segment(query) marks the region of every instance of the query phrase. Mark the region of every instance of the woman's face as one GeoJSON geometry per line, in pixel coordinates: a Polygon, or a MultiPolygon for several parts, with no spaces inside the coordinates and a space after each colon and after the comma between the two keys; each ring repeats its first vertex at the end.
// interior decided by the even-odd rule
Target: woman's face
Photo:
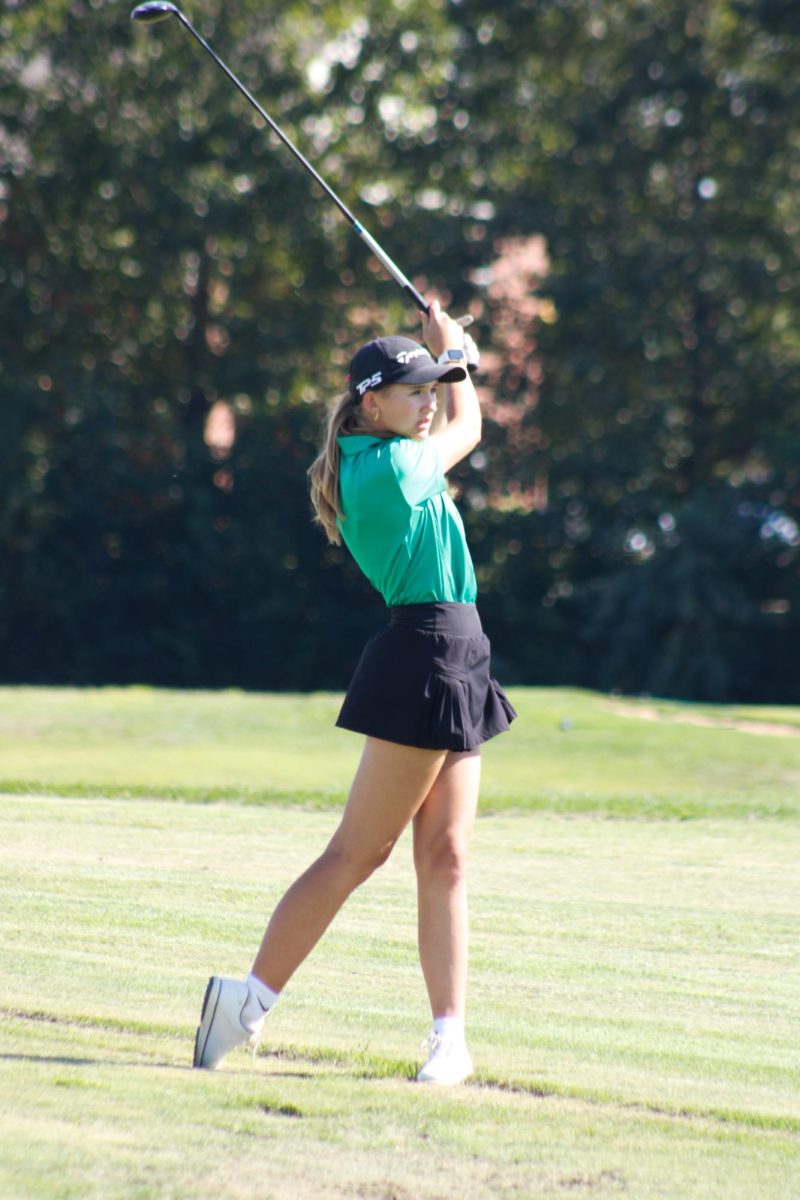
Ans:
{"type": "Polygon", "coordinates": [[[390,385],[375,392],[367,392],[363,402],[365,411],[376,433],[389,433],[420,440],[429,436],[432,421],[437,409],[437,387],[435,383],[413,385],[403,384],[390,385]]]}

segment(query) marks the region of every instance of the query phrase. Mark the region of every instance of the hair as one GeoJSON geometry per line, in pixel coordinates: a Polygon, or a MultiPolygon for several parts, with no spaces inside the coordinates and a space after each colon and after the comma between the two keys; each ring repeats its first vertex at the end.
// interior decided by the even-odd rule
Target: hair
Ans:
{"type": "Polygon", "coordinates": [[[322,527],[329,542],[338,545],[343,541],[336,520],[343,519],[339,490],[339,475],[340,451],[337,440],[339,436],[353,435],[368,432],[368,428],[360,398],[355,398],[348,391],[335,396],[326,419],[324,444],[319,454],[309,469],[311,500],[315,513],[314,520],[322,527]]]}

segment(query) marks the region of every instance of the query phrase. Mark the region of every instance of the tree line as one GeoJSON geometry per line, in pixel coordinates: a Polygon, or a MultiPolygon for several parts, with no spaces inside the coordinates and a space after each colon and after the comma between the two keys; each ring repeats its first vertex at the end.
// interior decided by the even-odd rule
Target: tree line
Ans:
{"type": "MultiPolygon", "coordinates": [[[[421,289],[442,294],[453,311],[471,311],[484,355],[485,442],[453,476],[476,562],[483,615],[503,682],[586,686],[706,700],[798,703],[800,692],[800,334],[797,328],[800,227],[796,130],[800,124],[800,14],[788,0],[707,0],[688,9],[658,0],[455,0],[272,6],[268,22],[254,0],[214,1],[186,13],[421,289]]],[[[342,387],[350,354],[367,336],[415,328],[415,314],[336,211],[174,20],[146,30],[131,24],[127,7],[104,0],[34,0],[5,6],[0,29],[0,679],[21,682],[307,689],[344,687],[365,636],[382,620],[382,605],[348,559],[312,526],[305,479],[327,402],[342,387]]]]}

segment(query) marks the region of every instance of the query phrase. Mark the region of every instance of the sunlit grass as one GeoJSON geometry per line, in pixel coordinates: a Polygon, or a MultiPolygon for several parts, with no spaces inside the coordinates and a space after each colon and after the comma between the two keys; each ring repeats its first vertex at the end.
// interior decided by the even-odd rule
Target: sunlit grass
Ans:
{"type": "Polygon", "coordinates": [[[792,732],[798,710],[748,711],[630,701],[572,691],[516,690],[520,722],[485,748],[483,815],[474,838],[469,1029],[477,1076],[464,1088],[434,1093],[412,1084],[429,1018],[416,954],[414,882],[407,836],[383,870],[353,897],[271,1015],[257,1062],[237,1053],[215,1075],[190,1071],[193,1032],[208,973],[245,973],[273,903],[329,837],[359,753],[360,739],[333,728],[339,697],[136,690],[0,689],[0,1151],[0,1196],[17,1199],[271,1197],[449,1200],[630,1196],[640,1200],[791,1200],[800,1168],[800,1053],[798,1049],[800,888],[800,740],[792,732]],[[735,727],[734,720],[780,725],[781,737],[735,727]]]}
{"type": "MultiPolygon", "coordinates": [[[[189,799],[262,799],[327,808],[342,803],[359,754],[362,739],[334,727],[341,697],[327,693],[297,696],[233,692],[197,693],[135,689],[0,689],[0,790],[79,795],[155,795],[189,799]]],[[[699,711],[693,706],[659,703],[660,720],[652,720],[652,702],[631,703],[575,690],[511,689],[520,716],[511,733],[495,739],[484,749],[483,811],[508,808],[682,817],[718,814],[797,815],[800,811],[800,735],[773,737],[719,725],[699,726],[682,722],[699,711]]],[[[759,711],[703,707],[702,714],[722,723],[746,718],[751,724],[759,711]]],[[[762,722],[800,728],[799,709],[769,709],[762,722]]]]}
{"type": "Polygon", "coordinates": [[[472,966],[469,1027],[477,1078],[454,1092],[430,1092],[411,1083],[429,1018],[415,951],[414,885],[408,838],[376,878],[353,897],[270,1017],[258,1061],[237,1053],[214,1075],[190,1071],[193,1031],[208,972],[245,972],[269,907],[328,837],[336,814],[261,805],[194,805],[164,801],[18,797],[6,798],[0,810],[0,903],[3,949],[0,971],[0,1195],[19,1197],[395,1196],[421,1198],[554,1197],[573,1193],[681,1200],[780,1200],[791,1195],[800,1133],[800,1061],[796,1039],[800,844],[796,823],[784,821],[611,821],[517,812],[483,819],[476,830],[472,882],[472,966]]]}

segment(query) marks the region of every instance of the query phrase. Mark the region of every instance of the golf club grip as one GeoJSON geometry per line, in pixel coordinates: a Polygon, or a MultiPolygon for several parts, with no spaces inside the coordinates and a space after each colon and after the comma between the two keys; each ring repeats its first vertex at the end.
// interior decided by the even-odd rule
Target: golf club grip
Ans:
{"type": "Polygon", "coordinates": [[[416,288],[412,284],[408,283],[404,285],[404,289],[419,310],[427,316],[430,312],[430,305],[416,288]]]}

